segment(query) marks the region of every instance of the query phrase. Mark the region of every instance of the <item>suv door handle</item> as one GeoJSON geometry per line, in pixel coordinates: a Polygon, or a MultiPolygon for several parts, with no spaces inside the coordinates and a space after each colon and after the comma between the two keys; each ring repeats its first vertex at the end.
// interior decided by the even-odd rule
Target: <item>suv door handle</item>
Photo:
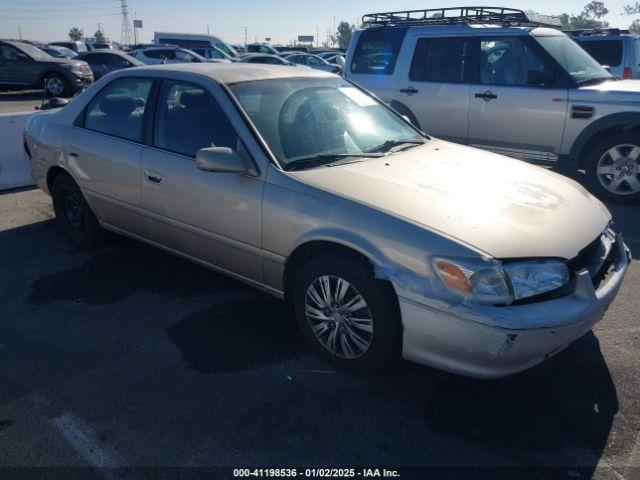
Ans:
{"type": "Polygon", "coordinates": [[[412,86],[410,87],[405,88],[398,90],[402,93],[404,93],[410,96],[419,92],[419,91],[412,86]]]}
{"type": "Polygon", "coordinates": [[[482,93],[477,93],[475,94],[475,98],[480,98],[487,102],[498,98],[498,96],[494,94],[490,91],[486,91],[482,93]]]}
{"type": "Polygon", "coordinates": [[[144,172],[144,176],[145,180],[151,183],[157,184],[161,184],[162,182],[162,175],[159,173],[155,171],[151,170],[145,170],[144,172]]]}

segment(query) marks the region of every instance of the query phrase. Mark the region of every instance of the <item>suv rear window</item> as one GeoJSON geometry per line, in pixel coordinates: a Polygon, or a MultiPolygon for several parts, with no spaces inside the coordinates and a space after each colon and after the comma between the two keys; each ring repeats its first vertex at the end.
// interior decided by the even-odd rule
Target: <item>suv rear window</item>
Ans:
{"type": "Polygon", "coordinates": [[[467,81],[467,59],[469,42],[467,38],[423,38],[418,40],[412,62],[410,73],[410,79],[416,81],[426,81],[448,83],[463,83],[467,81]]]}
{"type": "Polygon", "coordinates": [[[593,40],[591,41],[579,40],[581,45],[599,64],[614,67],[619,66],[622,61],[622,40],[593,40]]]}
{"type": "Polygon", "coordinates": [[[397,28],[385,28],[383,29],[377,29],[365,30],[361,34],[354,52],[351,64],[351,72],[355,74],[372,74],[391,75],[394,71],[397,58],[405,36],[407,29],[397,28]]]}

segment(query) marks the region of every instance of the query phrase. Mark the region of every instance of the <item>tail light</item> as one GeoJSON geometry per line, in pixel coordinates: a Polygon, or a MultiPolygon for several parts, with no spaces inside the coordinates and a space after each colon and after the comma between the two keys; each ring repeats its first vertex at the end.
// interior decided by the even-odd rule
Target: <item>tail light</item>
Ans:
{"type": "Polygon", "coordinates": [[[632,69],[629,67],[625,67],[623,71],[623,79],[632,79],[632,69]]]}

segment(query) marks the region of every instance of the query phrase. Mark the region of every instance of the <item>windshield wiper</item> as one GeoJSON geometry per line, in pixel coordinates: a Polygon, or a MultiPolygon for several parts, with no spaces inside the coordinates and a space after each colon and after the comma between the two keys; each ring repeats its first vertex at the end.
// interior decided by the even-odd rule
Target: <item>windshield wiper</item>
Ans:
{"type": "Polygon", "coordinates": [[[378,146],[367,150],[367,152],[382,152],[386,153],[391,152],[396,152],[400,151],[420,145],[424,144],[426,140],[412,139],[406,139],[402,140],[389,140],[378,146]],[[405,148],[398,148],[403,147],[405,148]]]}
{"type": "Polygon", "coordinates": [[[335,165],[337,161],[343,160],[349,158],[378,158],[384,156],[382,153],[364,152],[359,153],[329,154],[323,154],[296,159],[289,162],[284,168],[287,171],[291,171],[323,165],[335,165]]]}

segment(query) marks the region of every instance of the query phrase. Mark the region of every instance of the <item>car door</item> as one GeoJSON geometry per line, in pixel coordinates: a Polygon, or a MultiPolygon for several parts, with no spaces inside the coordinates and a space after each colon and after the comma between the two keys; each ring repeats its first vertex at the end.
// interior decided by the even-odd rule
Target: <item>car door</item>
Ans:
{"type": "Polygon", "coordinates": [[[469,144],[524,160],[543,161],[557,161],[561,145],[566,118],[567,100],[567,87],[553,63],[530,36],[477,36],[477,52],[475,76],[469,95],[469,144]],[[549,77],[543,84],[541,78],[549,77]]]}
{"type": "Polygon", "coordinates": [[[413,114],[422,130],[436,137],[460,143],[466,144],[468,139],[470,55],[473,38],[468,36],[452,36],[442,37],[418,35],[408,35],[405,41],[407,49],[413,53],[411,58],[396,67],[400,87],[390,94],[391,98],[408,107],[413,114]]]}
{"type": "Polygon", "coordinates": [[[151,78],[131,78],[116,79],[101,90],[86,106],[82,116],[77,122],[66,150],[67,162],[75,178],[99,219],[112,227],[134,235],[142,236],[145,232],[141,215],[140,162],[142,151],[143,126],[147,120],[148,113],[147,104],[153,82],[151,78]]]}
{"type": "MultiPolygon", "coordinates": [[[[213,146],[227,147],[237,151],[251,162],[243,144],[220,104],[206,85],[182,81],[164,80],[160,89],[156,105],[155,128],[142,157],[142,199],[149,239],[165,247],[254,281],[261,281],[261,204],[263,181],[257,177],[232,173],[203,172],[196,167],[195,156],[199,149],[213,146]]],[[[218,98],[225,98],[220,90],[218,98]]],[[[234,109],[229,102],[227,108],[234,109]]]]}
{"type": "Polygon", "coordinates": [[[0,45],[0,83],[27,85],[34,83],[36,76],[34,66],[34,61],[25,53],[10,45],[0,45]]]}

